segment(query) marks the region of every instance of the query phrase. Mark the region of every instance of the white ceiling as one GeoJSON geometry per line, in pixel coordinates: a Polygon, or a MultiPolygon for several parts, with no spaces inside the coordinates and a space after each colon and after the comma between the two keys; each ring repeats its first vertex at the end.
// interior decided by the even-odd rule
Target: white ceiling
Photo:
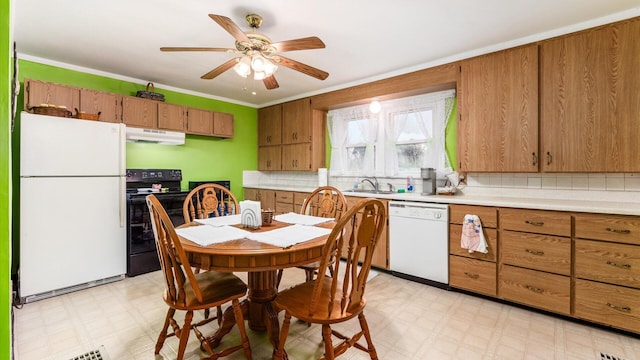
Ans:
{"type": "Polygon", "coordinates": [[[257,107],[346,87],[417,70],[622,19],[640,15],[640,0],[393,0],[279,0],[259,1],[237,0],[81,0],[12,0],[13,34],[19,57],[124,79],[145,84],[150,80],[159,87],[216,98],[257,107]],[[234,47],[234,38],[206,15],[210,13],[228,16],[241,28],[248,31],[245,15],[255,13],[264,17],[261,31],[275,42],[318,35],[326,45],[325,49],[286,52],[286,57],[329,72],[329,77],[322,81],[281,66],[275,74],[280,86],[277,90],[266,90],[261,81],[245,80],[230,70],[212,80],[203,80],[199,77],[237,55],[220,52],[159,52],[160,46],[234,47]]]}

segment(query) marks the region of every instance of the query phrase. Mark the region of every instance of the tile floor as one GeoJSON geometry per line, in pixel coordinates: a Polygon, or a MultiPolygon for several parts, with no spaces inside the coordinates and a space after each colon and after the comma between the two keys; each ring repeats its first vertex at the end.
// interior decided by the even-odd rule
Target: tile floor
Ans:
{"type": "MultiPolygon", "coordinates": [[[[444,290],[400,279],[382,272],[370,281],[367,287],[368,304],[365,312],[380,359],[390,360],[407,359],[564,359],[586,360],[599,359],[601,351],[625,360],[640,359],[640,338],[588,326],[457,292],[444,290]]],[[[15,360],[70,359],[103,346],[110,360],[149,359],[175,359],[177,340],[173,337],[167,340],[159,356],[154,356],[154,345],[167,309],[160,296],[163,286],[160,271],[28,304],[21,309],[15,309],[14,340],[15,360]]],[[[286,346],[290,359],[316,359],[323,353],[320,328],[316,325],[309,327],[294,320],[286,346]]],[[[271,349],[265,334],[248,331],[254,359],[271,359],[271,349]]],[[[192,332],[184,359],[198,359],[205,354],[200,352],[196,337],[192,332]]],[[[285,272],[281,286],[287,286],[303,280],[303,271],[292,269],[285,272]]],[[[341,359],[367,359],[366,354],[352,347],[341,359]]],[[[224,359],[245,359],[241,350],[224,359]]],[[[238,336],[236,328],[226,338],[235,341],[238,336]]],[[[356,321],[346,327],[358,327],[356,321]]]]}

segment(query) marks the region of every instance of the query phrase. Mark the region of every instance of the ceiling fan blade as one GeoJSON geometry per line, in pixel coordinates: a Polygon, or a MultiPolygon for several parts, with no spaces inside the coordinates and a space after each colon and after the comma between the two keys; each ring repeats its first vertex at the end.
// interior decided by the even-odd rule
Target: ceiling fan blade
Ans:
{"type": "Polygon", "coordinates": [[[237,57],[226,62],[207,73],[201,76],[202,79],[206,79],[207,80],[212,79],[226,71],[234,66],[237,62],[237,57]]]}
{"type": "Polygon", "coordinates": [[[279,88],[279,85],[277,81],[274,76],[275,75],[271,75],[271,76],[264,78],[263,81],[264,84],[267,89],[270,90],[274,89],[279,88]]]}
{"type": "Polygon", "coordinates": [[[315,37],[310,37],[291,40],[273,43],[272,42],[271,46],[275,47],[277,52],[282,52],[300,50],[316,49],[325,48],[325,45],[320,38],[313,36],[315,37]]]}
{"type": "Polygon", "coordinates": [[[238,42],[250,42],[250,39],[246,35],[232,20],[227,17],[221,15],[209,14],[209,17],[212,19],[235,38],[238,42]]]}
{"type": "Polygon", "coordinates": [[[236,50],[228,48],[223,48],[201,47],[161,47],[160,50],[163,51],[167,52],[184,51],[203,51],[224,52],[236,52],[236,50]]]}
{"type": "Polygon", "coordinates": [[[292,69],[301,72],[305,74],[316,78],[320,80],[326,79],[330,75],[327,72],[296,61],[282,56],[278,55],[279,61],[277,62],[278,64],[292,69]]]}

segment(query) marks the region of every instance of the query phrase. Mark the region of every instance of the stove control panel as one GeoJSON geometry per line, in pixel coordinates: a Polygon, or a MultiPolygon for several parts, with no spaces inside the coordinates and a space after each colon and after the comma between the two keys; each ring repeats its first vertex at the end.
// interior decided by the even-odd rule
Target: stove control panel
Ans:
{"type": "Polygon", "coordinates": [[[151,183],[165,181],[182,181],[182,175],[181,170],[177,169],[126,169],[126,182],[136,182],[151,183]]]}

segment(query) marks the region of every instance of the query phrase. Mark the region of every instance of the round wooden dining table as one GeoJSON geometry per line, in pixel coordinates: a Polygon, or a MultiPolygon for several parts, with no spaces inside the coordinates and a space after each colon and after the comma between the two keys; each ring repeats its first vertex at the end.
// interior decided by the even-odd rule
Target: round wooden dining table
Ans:
{"type": "MultiPolygon", "coordinates": [[[[279,340],[279,325],[277,313],[272,304],[277,294],[277,270],[311,263],[323,259],[323,250],[328,234],[284,248],[244,238],[203,246],[197,244],[180,236],[181,243],[188,256],[191,266],[206,270],[211,270],[227,272],[248,272],[248,292],[247,299],[242,302],[243,317],[248,321],[249,328],[255,331],[267,331],[271,342],[275,350],[279,340]]],[[[233,312],[230,306],[224,313],[222,323],[217,331],[206,339],[212,347],[217,347],[221,340],[236,325],[233,312]]],[[[291,225],[274,220],[270,226],[262,226],[259,230],[243,229],[258,232],[271,230],[291,225]]],[[[316,226],[332,228],[336,222],[328,222],[316,226]]],[[[179,227],[200,225],[196,223],[189,223],[179,227]]]]}

